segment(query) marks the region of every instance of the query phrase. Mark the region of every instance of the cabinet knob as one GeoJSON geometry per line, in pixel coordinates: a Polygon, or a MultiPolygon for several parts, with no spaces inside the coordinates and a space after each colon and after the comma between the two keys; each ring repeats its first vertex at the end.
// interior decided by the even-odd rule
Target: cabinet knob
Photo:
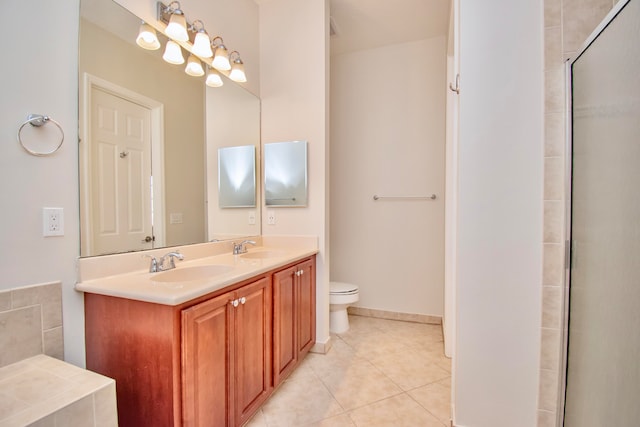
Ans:
{"type": "Polygon", "coordinates": [[[238,299],[234,299],[236,300],[231,301],[231,303],[233,306],[234,307],[238,307],[239,303],[238,299]]]}
{"type": "Polygon", "coordinates": [[[240,303],[244,305],[246,303],[246,299],[245,297],[241,297],[240,299],[240,303]]]}

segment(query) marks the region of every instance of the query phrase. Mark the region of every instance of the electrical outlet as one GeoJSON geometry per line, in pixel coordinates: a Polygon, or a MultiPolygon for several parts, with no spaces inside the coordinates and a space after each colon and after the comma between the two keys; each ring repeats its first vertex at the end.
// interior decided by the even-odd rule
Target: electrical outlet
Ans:
{"type": "Polygon", "coordinates": [[[64,236],[64,221],[63,208],[43,208],[43,237],[56,236],[64,236]]]}
{"type": "Polygon", "coordinates": [[[271,210],[269,211],[267,211],[267,223],[270,225],[274,225],[276,224],[276,220],[275,211],[271,210]]]}
{"type": "Polygon", "coordinates": [[[256,223],[256,212],[254,211],[249,211],[248,216],[248,224],[251,225],[255,225],[256,223]]]}

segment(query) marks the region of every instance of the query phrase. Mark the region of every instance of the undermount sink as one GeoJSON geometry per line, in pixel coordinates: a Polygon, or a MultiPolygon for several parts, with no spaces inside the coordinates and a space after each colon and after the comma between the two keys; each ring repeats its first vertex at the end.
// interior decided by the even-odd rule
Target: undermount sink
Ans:
{"type": "Polygon", "coordinates": [[[241,257],[251,259],[264,259],[278,257],[282,256],[286,254],[286,252],[281,250],[266,250],[262,251],[248,252],[241,255],[241,257]]]}
{"type": "Polygon", "coordinates": [[[156,274],[150,280],[154,282],[167,283],[183,282],[200,280],[209,278],[229,272],[234,267],[226,265],[204,265],[200,266],[186,267],[182,268],[178,267],[174,269],[156,274]]]}

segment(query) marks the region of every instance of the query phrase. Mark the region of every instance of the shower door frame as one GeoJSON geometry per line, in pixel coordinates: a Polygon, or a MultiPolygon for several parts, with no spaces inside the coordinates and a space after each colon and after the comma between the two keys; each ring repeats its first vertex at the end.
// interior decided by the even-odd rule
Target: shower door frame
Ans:
{"type": "Polygon", "coordinates": [[[561,373],[558,398],[557,426],[562,427],[564,422],[567,381],[568,348],[569,330],[569,305],[571,270],[571,245],[572,189],[573,132],[572,83],[572,65],[591,45],[617,16],[631,0],[620,0],[609,12],[602,21],[589,36],[578,51],[565,61],[565,175],[565,239],[564,278],[562,298],[562,311],[561,315],[562,325],[562,340],[560,373],[561,373]]]}

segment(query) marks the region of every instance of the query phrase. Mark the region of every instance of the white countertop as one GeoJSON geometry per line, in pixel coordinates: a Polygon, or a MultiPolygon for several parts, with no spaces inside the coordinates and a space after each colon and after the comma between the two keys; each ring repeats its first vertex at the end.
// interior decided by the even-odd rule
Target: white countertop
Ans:
{"type": "MultiPolygon", "coordinates": [[[[262,243],[270,246],[249,247],[247,254],[237,255],[227,253],[190,259],[185,251],[185,261],[176,261],[176,268],[168,271],[172,272],[193,267],[211,265],[228,266],[230,270],[214,276],[195,280],[164,282],[154,281],[154,278],[167,272],[149,273],[148,266],[143,270],[92,278],[76,283],[76,290],[84,292],[124,298],[168,305],[178,305],[228,286],[308,257],[317,253],[317,244],[288,244],[289,242],[277,239],[270,242],[263,239],[262,243]],[[250,258],[261,252],[270,252],[267,258],[250,258]]],[[[159,251],[163,253],[170,252],[172,248],[159,251]]],[[[111,262],[105,256],[104,263],[111,262]]],[[[101,262],[94,259],[91,263],[101,262]]]]}

